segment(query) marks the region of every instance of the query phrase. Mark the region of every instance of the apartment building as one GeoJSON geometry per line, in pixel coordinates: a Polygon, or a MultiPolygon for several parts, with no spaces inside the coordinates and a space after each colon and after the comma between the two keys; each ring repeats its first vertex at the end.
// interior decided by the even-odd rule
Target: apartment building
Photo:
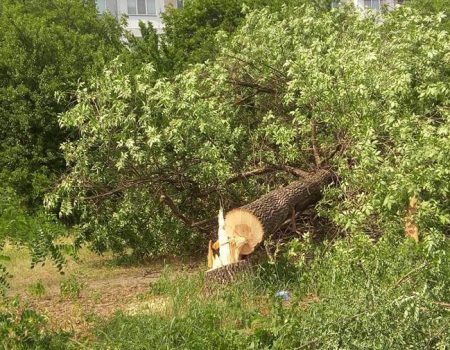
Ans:
{"type": "Polygon", "coordinates": [[[140,36],[139,25],[139,21],[151,22],[154,28],[160,33],[163,29],[163,25],[161,15],[168,6],[172,6],[176,8],[182,7],[182,0],[96,0],[98,11],[101,13],[108,11],[112,15],[119,19],[123,15],[128,15],[128,25],[127,29],[131,31],[135,36],[140,36]]]}
{"type": "Polygon", "coordinates": [[[377,11],[378,11],[384,7],[386,7],[391,10],[395,8],[395,6],[399,5],[403,3],[403,0],[343,0],[339,1],[334,1],[332,5],[337,7],[338,3],[349,2],[354,4],[354,6],[362,10],[367,9],[371,9],[377,11]]]}

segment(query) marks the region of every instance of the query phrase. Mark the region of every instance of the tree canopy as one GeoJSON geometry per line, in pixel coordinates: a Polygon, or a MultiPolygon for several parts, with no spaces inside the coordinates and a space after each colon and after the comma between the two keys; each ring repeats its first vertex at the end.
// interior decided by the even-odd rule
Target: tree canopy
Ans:
{"type": "Polygon", "coordinates": [[[442,25],[443,15],[424,15],[407,7],[383,15],[382,21],[377,14],[362,15],[349,6],[327,11],[304,5],[272,11],[266,8],[249,12],[235,35],[220,30],[215,39],[223,44],[215,60],[196,65],[171,79],[159,79],[152,65],[147,65],[137,74],[129,74],[117,61],[106,69],[101,77],[78,89],[76,106],[62,117],[62,127],[77,129],[81,137],[62,146],[70,171],[47,201],[50,207],[59,206],[61,216],[79,215],[82,219],[78,238],[92,242],[97,249],[111,248],[119,251],[129,246],[146,255],[169,251],[207,237],[210,230],[211,216],[221,204],[229,208],[245,203],[272,188],[289,182],[292,178],[325,167],[332,169],[339,178],[339,186],[328,189],[319,212],[332,220],[338,233],[365,232],[371,235],[402,231],[408,199],[415,194],[421,204],[417,219],[425,237],[445,234],[450,219],[448,190],[449,168],[449,37],[442,25]]]}
{"type": "MultiPolygon", "coordinates": [[[[49,192],[66,168],[66,164],[60,146],[63,141],[78,138],[77,130],[61,129],[58,120],[60,114],[66,111],[76,103],[75,93],[79,83],[100,74],[105,64],[125,49],[121,40],[122,30],[118,22],[110,16],[98,16],[94,1],[72,0],[32,0],[28,1],[2,0],[0,4],[0,191],[0,252],[6,241],[29,246],[33,253],[33,264],[44,260],[47,255],[51,255],[60,269],[64,261],[61,251],[52,242],[67,231],[54,217],[44,213],[42,206],[43,194],[49,192]]],[[[6,273],[1,261],[6,258],[0,253],[0,295],[6,282],[6,273]]]]}
{"type": "Polygon", "coordinates": [[[79,82],[88,79],[101,71],[105,63],[117,56],[123,46],[120,40],[121,28],[115,19],[109,16],[98,17],[94,1],[70,0],[33,0],[29,1],[5,0],[0,3],[0,118],[2,122],[0,126],[0,179],[3,187],[11,187],[32,207],[42,202],[42,197],[51,187],[66,166],[59,147],[61,142],[70,136],[70,132],[59,128],[58,115],[75,103],[74,93],[79,82]]]}
{"type": "Polygon", "coordinates": [[[164,23],[164,32],[158,36],[150,24],[140,23],[142,39],[131,36],[126,37],[130,48],[130,55],[134,65],[139,67],[143,64],[152,63],[158,76],[171,76],[181,73],[190,65],[198,63],[203,63],[208,60],[213,60],[220,51],[221,47],[225,44],[223,40],[216,40],[217,33],[221,31],[231,34],[238,29],[245,18],[246,13],[256,9],[267,8],[271,11],[278,11],[284,6],[297,6],[303,3],[308,3],[321,11],[329,11],[331,7],[331,0],[317,0],[313,1],[301,0],[227,0],[188,0],[183,2],[183,8],[168,7],[162,15],[164,23]]]}

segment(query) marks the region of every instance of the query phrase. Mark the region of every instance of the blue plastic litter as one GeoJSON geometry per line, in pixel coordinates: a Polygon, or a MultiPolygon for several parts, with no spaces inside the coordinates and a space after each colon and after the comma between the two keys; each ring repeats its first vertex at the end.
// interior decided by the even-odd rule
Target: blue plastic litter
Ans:
{"type": "Polygon", "coordinates": [[[277,297],[283,299],[284,301],[288,301],[289,299],[289,292],[287,291],[278,291],[277,293],[276,291],[275,297],[277,297]]]}

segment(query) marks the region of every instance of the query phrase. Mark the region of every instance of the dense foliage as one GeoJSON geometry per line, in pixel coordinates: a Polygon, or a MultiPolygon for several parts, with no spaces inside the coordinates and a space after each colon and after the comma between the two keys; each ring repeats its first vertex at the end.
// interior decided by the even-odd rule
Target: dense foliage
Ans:
{"type": "Polygon", "coordinates": [[[444,14],[448,23],[450,19],[449,16],[448,11],[450,4],[449,0],[406,0],[406,5],[410,6],[423,12],[429,14],[438,13],[440,12],[444,14]]]}
{"type": "Polygon", "coordinates": [[[33,208],[42,201],[42,197],[53,185],[57,178],[65,168],[65,162],[59,148],[61,142],[70,136],[69,131],[60,129],[58,123],[58,115],[68,109],[74,102],[74,92],[80,80],[86,80],[101,71],[104,65],[121,51],[123,46],[120,41],[121,30],[119,25],[111,16],[98,17],[93,1],[71,0],[33,0],[29,1],[1,0],[0,5],[0,179],[3,188],[10,187],[33,208]]]}
{"type": "MultiPolygon", "coordinates": [[[[76,102],[74,94],[80,81],[89,79],[102,71],[104,65],[123,50],[121,39],[122,29],[115,19],[109,16],[98,17],[94,1],[70,0],[32,0],[28,1],[2,0],[0,4],[0,189],[0,251],[6,241],[29,246],[33,252],[33,264],[41,261],[48,255],[53,257],[58,268],[62,268],[63,259],[61,251],[53,244],[54,240],[66,231],[53,217],[46,214],[42,207],[43,194],[50,190],[65,169],[65,162],[60,147],[62,141],[78,137],[75,131],[59,128],[58,115],[68,109],[76,102]]],[[[7,275],[1,261],[8,258],[0,253],[0,289],[6,285],[7,275]]]]}
{"type": "MultiPolygon", "coordinates": [[[[120,314],[98,325],[96,338],[83,344],[69,341],[68,335],[50,332],[45,317],[14,301],[0,305],[0,345],[6,348],[58,349],[75,347],[123,349],[164,348],[282,349],[301,348],[445,349],[449,343],[450,255],[450,39],[445,0],[415,1],[388,14],[365,13],[346,6],[331,10],[327,1],[190,0],[183,9],[165,13],[166,33],[159,37],[151,27],[142,24],[142,40],[123,34],[118,23],[109,16],[97,17],[93,1],[69,0],[5,0],[0,3],[0,177],[0,249],[7,241],[31,247],[34,265],[50,254],[60,269],[64,262],[63,247],[54,242],[67,233],[66,228],[36,206],[63,171],[55,189],[45,198],[48,208],[73,225],[77,246],[87,242],[97,251],[127,252],[130,247],[138,257],[202,249],[213,229],[217,207],[234,208],[293,180],[325,167],[336,173],[336,183],[325,190],[315,213],[327,219],[330,240],[321,241],[306,231],[277,251],[276,258],[258,266],[255,276],[212,294],[205,294],[203,276],[168,274],[150,286],[152,305],[147,315],[120,314]],[[417,210],[412,219],[419,229],[419,243],[404,238],[405,215],[411,198],[417,198],[417,210]],[[291,300],[284,302],[273,297],[278,290],[289,290],[291,300]]],[[[63,297],[78,297],[82,286],[76,278],[69,278],[60,283],[63,297]]],[[[0,254],[0,289],[7,285],[7,275],[1,261],[8,258],[0,254]]]]}
{"type": "Polygon", "coordinates": [[[53,332],[48,329],[48,321],[45,316],[41,315],[34,310],[27,306],[22,304],[17,300],[7,301],[0,300],[0,345],[2,349],[9,350],[27,350],[31,349],[36,350],[60,350],[67,349],[69,334],[65,333],[59,333],[53,332]]]}
{"type": "Polygon", "coordinates": [[[255,9],[267,8],[271,11],[278,11],[283,6],[293,6],[308,3],[314,6],[317,10],[328,11],[330,8],[331,0],[323,0],[308,1],[300,0],[227,0],[186,0],[182,9],[169,9],[163,15],[165,30],[161,40],[161,46],[165,58],[165,62],[170,65],[172,73],[180,73],[190,64],[201,63],[215,58],[224,44],[224,40],[216,41],[216,34],[220,31],[231,33],[235,32],[245,18],[245,13],[255,9]]]}
{"type": "Polygon", "coordinates": [[[385,232],[402,232],[408,200],[414,194],[419,200],[419,210],[416,219],[424,236],[448,234],[449,212],[449,72],[449,34],[442,29],[442,14],[426,16],[406,7],[385,15],[382,20],[375,14],[362,16],[349,6],[325,12],[309,6],[302,6],[274,12],[264,9],[249,13],[240,29],[231,37],[222,30],[216,40],[225,43],[216,60],[195,66],[172,79],[159,79],[151,65],[145,66],[139,74],[130,74],[116,61],[102,76],[77,90],[77,106],[62,117],[62,127],[78,128],[81,139],[63,144],[70,171],[47,201],[50,207],[59,206],[62,216],[80,215],[82,222],[78,239],[90,241],[99,249],[111,248],[118,251],[130,246],[143,254],[161,253],[187,246],[202,237],[197,232],[209,232],[208,219],[221,203],[228,209],[250,200],[271,187],[286,183],[292,177],[279,169],[299,168],[310,173],[318,167],[330,167],[339,175],[339,186],[328,190],[321,206],[321,213],[331,218],[341,233],[365,232],[376,238],[385,232]],[[263,187],[259,179],[237,176],[243,172],[264,169],[263,187]]]}

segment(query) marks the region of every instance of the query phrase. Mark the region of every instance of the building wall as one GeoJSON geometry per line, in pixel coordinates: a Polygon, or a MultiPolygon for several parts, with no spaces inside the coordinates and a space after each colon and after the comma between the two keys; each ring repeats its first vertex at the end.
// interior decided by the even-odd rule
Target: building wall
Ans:
{"type": "Polygon", "coordinates": [[[139,21],[147,22],[151,22],[153,26],[157,31],[159,33],[161,33],[163,29],[163,25],[160,14],[164,11],[165,7],[164,0],[155,0],[156,14],[154,15],[136,15],[128,14],[127,5],[127,0],[117,0],[118,8],[118,17],[124,15],[128,15],[128,25],[127,29],[131,31],[135,36],[140,36],[139,25],[139,21]]]}
{"type": "Polygon", "coordinates": [[[353,0],[355,6],[356,6],[362,9],[369,7],[376,9],[377,9],[378,6],[383,7],[381,6],[386,6],[390,9],[394,9],[398,2],[400,1],[396,0],[371,0],[373,1],[367,0],[369,1],[361,0],[353,0]]]}
{"type": "MultiPolygon", "coordinates": [[[[154,14],[141,15],[133,14],[128,14],[127,0],[95,0],[101,12],[104,8],[117,18],[119,18],[123,15],[128,15],[128,25],[127,29],[131,31],[136,36],[140,37],[139,23],[140,21],[147,22],[151,22],[154,28],[160,33],[163,31],[163,23],[161,17],[161,13],[164,12],[165,8],[169,6],[178,7],[181,5],[182,1],[178,0],[155,0],[156,13],[154,14]]],[[[350,2],[360,9],[371,8],[377,9],[382,6],[386,6],[390,9],[392,9],[398,4],[404,2],[400,0],[338,0],[333,2],[333,7],[337,6],[339,2],[350,2]]]]}
{"type": "Polygon", "coordinates": [[[117,0],[106,0],[106,8],[113,16],[117,17],[117,0]]]}
{"type": "Polygon", "coordinates": [[[167,6],[171,6],[176,7],[180,2],[176,0],[155,0],[156,14],[148,14],[144,15],[140,14],[128,14],[128,0],[96,0],[97,5],[100,11],[104,9],[109,12],[114,16],[119,19],[121,16],[126,15],[128,16],[128,24],[127,29],[132,32],[136,36],[140,37],[139,23],[140,21],[147,22],[151,22],[153,26],[160,34],[163,30],[163,25],[161,17],[161,13],[164,11],[167,6]]]}
{"type": "Polygon", "coordinates": [[[403,3],[403,0],[349,0],[336,0],[332,2],[332,7],[337,7],[340,5],[338,4],[347,3],[351,3],[356,7],[362,10],[364,9],[371,8],[377,10],[382,7],[385,6],[392,10],[393,9],[398,5],[403,3]]]}

